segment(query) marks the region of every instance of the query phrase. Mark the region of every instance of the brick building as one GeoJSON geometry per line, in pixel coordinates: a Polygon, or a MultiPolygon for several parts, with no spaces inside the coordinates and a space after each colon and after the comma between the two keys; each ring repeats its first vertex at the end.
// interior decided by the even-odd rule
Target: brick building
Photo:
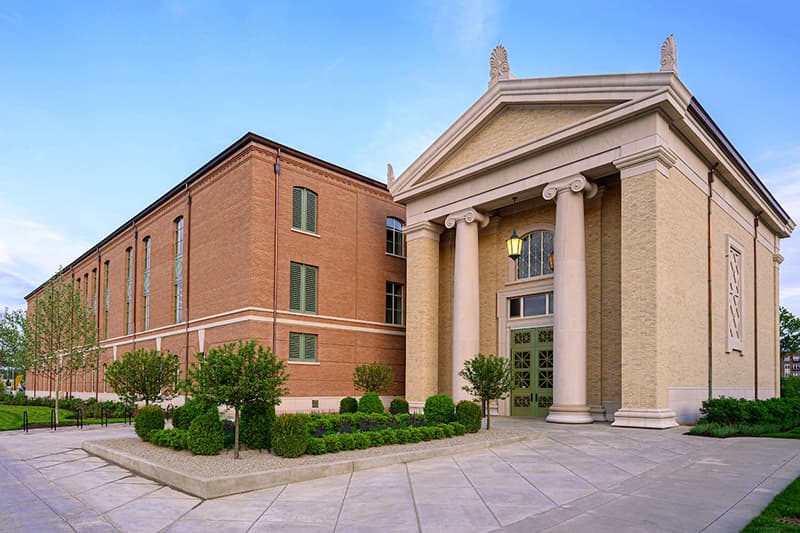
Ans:
{"type": "MultiPolygon", "coordinates": [[[[355,364],[377,361],[392,365],[395,378],[390,394],[402,396],[405,352],[404,307],[405,266],[403,232],[405,208],[393,202],[384,184],[254,134],[248,133],[63,269],[65,275],[73,278],[88,306],[94,310],[104,350],[97,373],[77,374],[62,389],[76,396],[111,397],[102,379],[105,365],[136,347],[167,350],[180,357],[182,375],[197,354],[219,344],[254,338],[288,361],[290,395],[281,406],[286,410],[337,409],[340,397],[353,394],[352,375],[355,364]]],[[[34,373],[27,380],[29,393],[47,394],[52,386],[34,373]]],[[[41,286],[26,297],[29,303],[41,286]]]]}

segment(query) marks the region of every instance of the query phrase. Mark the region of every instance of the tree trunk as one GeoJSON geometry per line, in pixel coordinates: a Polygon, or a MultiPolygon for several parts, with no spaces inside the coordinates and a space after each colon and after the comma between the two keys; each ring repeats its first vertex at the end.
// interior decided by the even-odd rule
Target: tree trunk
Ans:
{"type": "Polygon", "coordinates": [[[489,400],[485,400],[484,404],[485,406],[485,411],[487,422],[486,429],[489,430],[490,428],[490,415],[489,400]]]}
{"type": "Polygon", "coordinates": [[[234,449],[234,459],[239,459],[239,408],[237,405],[235,408],[235,426],[234,449]]]}
{"type": "Polygon", "coordinates": [[[56,427],[59,423],[59,395],[61,379],[61,374],[57,372],[55,380],[55,421],[56,427]]]}

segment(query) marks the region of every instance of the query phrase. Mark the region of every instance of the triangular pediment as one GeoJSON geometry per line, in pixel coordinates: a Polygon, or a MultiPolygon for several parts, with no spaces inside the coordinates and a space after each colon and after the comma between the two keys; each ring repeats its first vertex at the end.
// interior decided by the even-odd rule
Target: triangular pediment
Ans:
{"type": "Polygon", "coordinates": [[[418,182],[421,183],[457,170],[565,127],[612,107],[615,104],[517,104],[507,105],[477,128],[460,144],[447,153],[438,164],[423,175],[418,182]]]}

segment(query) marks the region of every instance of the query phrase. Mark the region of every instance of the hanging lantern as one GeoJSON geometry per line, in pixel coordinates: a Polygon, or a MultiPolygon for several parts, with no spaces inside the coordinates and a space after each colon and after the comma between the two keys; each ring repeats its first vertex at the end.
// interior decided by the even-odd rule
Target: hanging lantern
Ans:
{"type": "Polygon", "coordinates": [[[517,234],[516,229],[516,208],[515,210],[516,197],[513,197],[514,205],[514,227],[512,234],[510,238],[506,240],[507,251],[509,258],[515,261],[518,259],[521,254],[522,249],[523,241],[517,234]]]}

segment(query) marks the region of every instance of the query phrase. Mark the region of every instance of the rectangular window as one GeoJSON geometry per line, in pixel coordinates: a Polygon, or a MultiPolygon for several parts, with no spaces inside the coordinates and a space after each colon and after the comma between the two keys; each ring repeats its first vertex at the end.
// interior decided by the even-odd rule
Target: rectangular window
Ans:
{"type": "Polygon", "coordinates": [[[150,315],[150,277],[151,255],[151,240],[149,236],[143,240],[144,248],[143,283],[142,287],[143,305],[143,330],[148,330],[150,327],[149,321],[150,315]]]}
{"type": "Polygon", "coordinates": [[[89,275],[87,272],[84,276],[84,304],[87,316],[90,310],[90,296],[91,292],[89,284],[89,275]]]}
{"type": "Polygon", "coordinates": [[[110,296],[109,280],[110,266],[110,261],[105,261],[104,266],[104,276],[103,307],[103,338],[108,339],[108,322],[109,318],[110,296]]]}
{"type": "Polygon", "coordinates": [[[312,314],[317,314],[318,310],[317,303],[318,271],[318,267],[299,263],[291,262],[290,267],[290,310],[300,312],[312,314]]]}
{"type": "Polygon", "coordinates": [[[391,282],[386,281],[386,322],[390,324],[402,325],[403,321],[403,315],[402,311],[403,307],[403,285],[399,283],[391,282]]]}
{"type": "Polygon", "coordinates": [[[294,187],[292,200],[293,210],[292,227],[299,230],[313,233],[317,233],[317,194],[310,190],[300,187],[294,187]]]}
{"type": "Polygon", "coordinates": [[[403,256],[403,222],[397,218],[391,217],[386,218],[386,231],[387,239],[386,252],[391,255],[403,256]]]}
{"type": "Polygon", "coordinates": [[[313,334],[300,333],[290,332],[289,351],[289,360],[303,362],[317,362],[317,335],[313,334]]]}
{"type": "Polygon", "coordinates": [[[126,334],[131,334],[133,331],[132,312],[131,308],[132,296],[133,270],[133,259],[132,248],[128,248],[126,251],[126,267],[125,302],[125,314],[126,334]]]}
{"type": "Polygon", "coordinates": [[[743,293],[742,286],[742,267],[743,247],[732,237],[728,235],[727,274],[728,287],[727,302],[727,348],[728,352],[735,350],[742,351],[744,347],[743,337],[742,304],[742,297],[743,293]]]}
{"type": "Polygon", "coordinates": [[[80,304],[80,300],[82,297],[81,285],[81,281],[80,277],[76,277],[78,278],[75,278],[75,292],[73,296],[73,298],[77,297],[79,301],[79,306],[80,304]]]}
{"type": "Polygon", "coordinates": [[[183,321],[183,239],[184,221],[182,216],[175,220],[174,251],[174,313],[175,323],[179,323],[183,321]]]}
{"type": "Polygon", "coordinates": [[[97,294],[98,289],[97,280],[97,270],[96,268],[92,270],[92,274],[91,297],[91,305],[93,316],[97,318],[98,309],[97,294]]]}
{"type": "Polygon", "coordinates": [[[553,312],[553,292],[542,293],[529,295],[509,299],[509,318],[514,318],[529,317],[551,315],[553,312]]]}

